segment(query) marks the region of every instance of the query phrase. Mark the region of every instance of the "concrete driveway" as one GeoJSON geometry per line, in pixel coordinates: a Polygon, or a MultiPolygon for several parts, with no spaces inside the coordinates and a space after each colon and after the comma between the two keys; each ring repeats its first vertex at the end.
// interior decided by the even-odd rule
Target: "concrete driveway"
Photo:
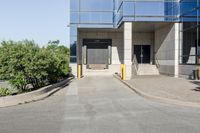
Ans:
{"type": "Polygon", "coordinates": [[[111,77],[88,77],[80,80],[75,80],[67,87],[53,95],[53,96],[42,101],[23,105],[0,109],[0,133],[200,133],[200,108],[190,108],[153,102],[143,98],[137,95],[119,81],[111,77]]]}

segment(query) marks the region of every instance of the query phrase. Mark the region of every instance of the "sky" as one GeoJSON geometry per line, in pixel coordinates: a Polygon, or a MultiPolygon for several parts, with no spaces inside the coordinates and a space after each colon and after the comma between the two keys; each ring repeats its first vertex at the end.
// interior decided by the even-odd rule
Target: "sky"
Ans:
{"type": "Polygon", "coordinates": [[[65,45],[69,47],[69,26],[68,28],[69,22],[69,0],[0,0],[0,42],[4,40],[11,40],[18,41],[26,39],[31,40],[33,40],[41,46],[45,46],[50,40],[60,40],[61,44],[65,45]]]}

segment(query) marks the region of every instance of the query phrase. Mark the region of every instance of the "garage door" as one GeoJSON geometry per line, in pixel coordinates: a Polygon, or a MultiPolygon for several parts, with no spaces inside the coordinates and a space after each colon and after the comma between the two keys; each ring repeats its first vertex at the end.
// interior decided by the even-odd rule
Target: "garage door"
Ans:
{"type": "Polygon", "coordinates": [[[93,64],[103,64],[108,65],[108,46],[109,45],[100,43],[96,43],[94,44],[88,44],[87,47],[87,63],[88,65],[93,64]]]}

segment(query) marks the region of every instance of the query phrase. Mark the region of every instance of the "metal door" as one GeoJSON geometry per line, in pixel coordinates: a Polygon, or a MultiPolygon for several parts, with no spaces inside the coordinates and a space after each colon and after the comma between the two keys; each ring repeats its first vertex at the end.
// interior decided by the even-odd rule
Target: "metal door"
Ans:
{"type": "Polygon", "coordinates": [[[108,45],[106,44],[97,43],[93,44],[88,44],[87,47],[87,64],[103,64],[108,65],[108,45]]]}
{"type": "Polygon", "coordinates": [[[138,63],[143,64],[141,63],[149,64],[150,62],[150,50],[151,46],[149,45],[134,45],[134,53],[136,56],[138,63]]]}

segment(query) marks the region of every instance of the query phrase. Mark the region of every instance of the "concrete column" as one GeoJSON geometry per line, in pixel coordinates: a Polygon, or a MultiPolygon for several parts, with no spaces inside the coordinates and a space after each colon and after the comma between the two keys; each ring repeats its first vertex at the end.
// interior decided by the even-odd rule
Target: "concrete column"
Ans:
{"type": "Polygon", "coordinates": [[[132,73],[132,22],[125,22],[124,25],[124,58],[123,62],[126,66],[126,78],[127,80],[131,79],[132,73]]]}
{"type": "Polygon", "coordinates": [[[175,63],[174,68],[175,66],[174,71],[174,76],[177,77],[179,76],[179,53],[180,47],[179,49],[180,43],[182,38],[180,32],[181,24],[180,23],[176,23],[174,24],[175,30],[175,41],[174,39],[175,43],[175,52],[174,50],[175,54],[174,62],[175,60],[174,65],[175,63]]]}

